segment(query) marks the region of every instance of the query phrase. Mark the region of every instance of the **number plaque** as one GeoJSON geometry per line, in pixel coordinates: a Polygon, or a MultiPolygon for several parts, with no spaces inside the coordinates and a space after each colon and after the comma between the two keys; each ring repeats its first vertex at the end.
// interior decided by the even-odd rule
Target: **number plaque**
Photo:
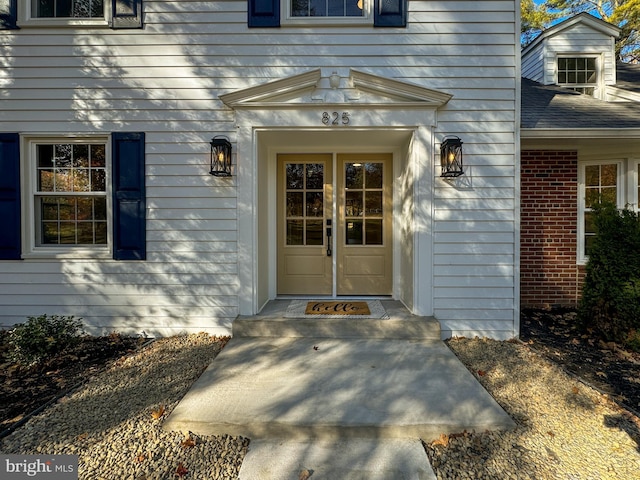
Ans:
{"type": "Polygon", "coordinates": [[[350,121],[350,116],[349,112],[326,112],[325,110],[322,114],[321,120],[324,125],[349,125],[350,121]]]}

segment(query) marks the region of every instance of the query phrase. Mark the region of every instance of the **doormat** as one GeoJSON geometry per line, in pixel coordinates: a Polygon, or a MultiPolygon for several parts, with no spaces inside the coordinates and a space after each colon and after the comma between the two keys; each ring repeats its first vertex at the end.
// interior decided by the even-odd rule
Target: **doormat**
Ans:
{"type": "Polygon", "coordinates": [[[291,301],[284,316],[287,318],[354,318],[373,318],[377,319],[388,318],[385,310],[380,301],[376,300],[368,301],[317,301],[296,300],[291,301]]]}

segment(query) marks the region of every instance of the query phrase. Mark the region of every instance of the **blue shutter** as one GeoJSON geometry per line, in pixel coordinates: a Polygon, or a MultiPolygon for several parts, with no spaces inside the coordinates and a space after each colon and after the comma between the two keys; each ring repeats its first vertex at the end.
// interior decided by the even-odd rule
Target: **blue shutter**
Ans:
{"type": "Polygon", "coordinates": [[[407,0],[374,0],[374,27],[406,27],[407,19],[407,0]]]}
{"type": "Polygon", "coordinates": [[[145,156],[145,133],[112,133],[113,218],[114,226],[113,231],[114,243],[113,248],[114,260],[146,260],[146,213],[144,164],[145,156]]]}
{"type": "Polygon", "coordinates": [[[248,27],[280,27],[280,0],[248,0],[248,27]]]}
{"type": "Polygon", "coordinates": [[[17,29],[17,0],[0,0],[0,30],[4,30],[17,29]]]}
{"type": "Polygon", "coordinates": [[[18,133],[0,133],[0,217],[2,221],[2,228],[0,228],[0,260],[13,260],[21,258],[21,219],[20,196],[20,171],[19,138],[18,133]]]}
{"type": "Polygon", "coordinates": [[[112,0],[112,29],[139,29],[143,27],[142,18],[142,0],[112,0]]]}

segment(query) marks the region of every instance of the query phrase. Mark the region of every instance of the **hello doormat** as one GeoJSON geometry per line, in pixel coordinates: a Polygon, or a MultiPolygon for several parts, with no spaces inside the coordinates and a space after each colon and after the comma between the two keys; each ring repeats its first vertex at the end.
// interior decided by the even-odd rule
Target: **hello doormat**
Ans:
{"type": "Polygon", "coordinates": [[[330,302],[308,302],[305,311],[305,315],[348,315],[369,316],[371,312],[366,301],[348,302],[339,302],[334,301],[330,302]]]}
{"type": "Polygon", "coordinates": [[[388,318],[385,310],[380,301],[376,300],[368,301],[318,301],[296,300],[290,303],[285,314],[286,318],[388,318]]]}

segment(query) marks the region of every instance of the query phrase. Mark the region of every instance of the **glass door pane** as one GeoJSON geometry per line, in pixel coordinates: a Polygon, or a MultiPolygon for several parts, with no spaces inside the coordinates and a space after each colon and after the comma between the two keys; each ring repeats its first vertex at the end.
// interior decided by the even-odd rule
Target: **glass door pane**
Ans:
{"type": "Polygon", "coordinates": [[[382,220],[384,212],[383,201],[383,163],[378,162],[351,163],[347,161],[344,165],[345,181],[345,239],[347,245],[383,245],[383,224],[382,220]]]}
{"type": "Polygon", "coordinates": [[[309,246],[324,245],[323,224],[325,213],[324,202],[324,163],[287,163],[285,167],[286,203],[286,245],[309,246]]]}

